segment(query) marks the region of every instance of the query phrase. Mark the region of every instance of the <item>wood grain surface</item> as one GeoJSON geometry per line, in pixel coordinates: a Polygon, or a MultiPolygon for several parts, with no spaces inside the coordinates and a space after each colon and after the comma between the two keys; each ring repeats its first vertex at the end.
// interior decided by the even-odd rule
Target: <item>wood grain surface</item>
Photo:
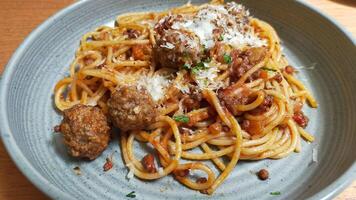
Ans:
{"type": "MultiPolygon", "coordinates": [[[[0,51],[0,74],[2,73],[9,58],[18,46],[30,32],[49,17],[58,11],[74,2],[73,0],[0,0],[0,42],[1,46],[0,51]]],[[[32,185],[17,168],[7,153],[2,143],[0,141],[0,200],[12,200],[19,199],[23,200],[30,199],[34,199],[39,200],[48,198],[32,185]]],[[[312,4],[328,15],[333,17],[351,32],[356,38],[356,0],[308,0],[309,3],[312,4]]],[[[335,199],[340,200],[356,200],[356,179],[350,186],[335,199]]]]}

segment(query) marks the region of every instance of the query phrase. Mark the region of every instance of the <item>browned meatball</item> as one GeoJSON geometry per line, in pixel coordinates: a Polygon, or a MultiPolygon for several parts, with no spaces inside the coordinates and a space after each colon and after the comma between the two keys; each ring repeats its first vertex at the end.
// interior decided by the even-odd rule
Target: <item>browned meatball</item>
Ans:
{"type": "Polygon", "coordinates": [[[156,39],[157,45],[153,48],[154,52],[155,60],[163,67],[179,68],[186,64],[192,65],[200,62],[204,52],[204,48],[200,43],[199,38],[193,33],[187,31],[181,30],[176,30],[171,28],[174,21],[179,21],[182,17],[178,15],[179,16],[171,16],[167,17],[162,21],[156,25],[155,30],[157,34],[156,39]]]}
{"type": "Polygon", "coordinates": [[[123,86],[113,93],[111,97],[108,101],[109,113],[114,125],[124,131],[139,129],[143,129],[150,124],[155,121],[157,115],[157,111],[155,103],[152,98],[150,94],[148,94],[146,90],[139,90],[134,86],[123,86]]]}
{"type": "Polygon", "coordinates": [[[73,108],[68,109],[63,112],[63,119],[59,127],[60,132],[64,135],[64,141],[68,148],[70,155],[75,157],[88,158],[92,160],[99,156],[103,152],[107,146],[110,139],[110,134],[109,132],[110,128],[108,125],[107,118],[99,108],[90,106],[83,105],[79,104],[72,107],[73,108]]]}

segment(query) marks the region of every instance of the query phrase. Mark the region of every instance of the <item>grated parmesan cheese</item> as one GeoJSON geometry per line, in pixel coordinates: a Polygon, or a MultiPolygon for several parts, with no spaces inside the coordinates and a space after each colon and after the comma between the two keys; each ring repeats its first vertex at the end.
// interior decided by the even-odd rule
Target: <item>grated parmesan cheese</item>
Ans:
{"type": "Polygon", "coordinates": [[[90,106],[96,106],[97,105],[97,101],[94,99],[90,98],[89,100],[88,98],[87,105],[90,106]]]}
{"type": "Polygon", "coordinates": [[[155,75],[151,77],[147,76],[142,76],[137,82],[137,89],[139,89],[146,88],[149,93],[152,97],[154,101],[158,101],[160,99],[164,97],[166,89],[170,83],[170,81],[166,78],[163,76],[159,75],[155,75]]]}
{"type": "Polygon", "coordinates": [[[174,87],[175,87],[180,90],[183,94],[188,94],[190,93],[190,89],[188,84],[184,84],[180,82],[176,82],[174,85],[174,87]]]}
{"type": "Polygon", "coordinates": [[[128,180],[132,179],[134,176],[134,171],[132,167],[132,163],[130,163],[126,165],[129,169],[129,171],[126,177],[128,180]]]}
{"type": "Polygon", "coordinates": [[[154,101],[156,101],[164,97],[166,89],[170,83],[170,82],[166,77],[159,75],[148,76],[147,74],[138,75],[134,74],[131,74],[119,73],[117,74],[116,75],[116,79],[120,85],[136,86],[138,90],[145,88],[152,97],[154,101]]]}
{"type": "Polygon", "coordinates": [[[218,76],[219,69],[215,66],[211,66],[209,62],[209,64],[204,63],[204,64],[207,68],[200,70],[196,73],[194,77],[199,89],[203,90],[206,89],[215,90],[220,88],[224,86],[223,82],[215,80],[218,76]]]}
{"type": "MultiPolygon", "coordinates": [[[[267,46],[267,41],[258,37],[257,35],[250,31],[244,31],[242,27],[247,26],[247,22],[239,22],[234,15],[230,14],[229,11],[241,12],[245,9],[243,6],[235,3],[229,3],[228,11],[224,6],[218,5],[208,5],[200,10],[194,17],[190,19],[186,19],[182,21],[177,21],[172,24],[172,29],[178,30],[182,29],[187,30],[194,33],[199,38],[201,43],[207,48],[213,47],[215,43],[214,40],[213,29],[222,29],[224,38],[222,42],[230,45],[236,48],[242,47],[246,45],[256,47],[267,46]]],[[[247,10],[245,13],[246,17],[250,16],[247,10]]]]}
{"type": "Polygon", "coordinates": [[[161,177],[162,176],[164,175],[164,171],[162,167],[159,167],[158,169],[158,173],[161,177]]]}
{"type": "Polygon", "coordinates": [[[183,128],[181,129],[187,132],[188,132],[189,135],[193,135],[194,133],[195,132],[191,129],[185,127],[181,127],[183,128]]]}
{"type": "Polygon", "coordinates": [[[173,49],[175,47],[172,43],[166,42],[167,43],[159,46],[169,49],[173,49]]]}
{"type": "Polygon", "coordinates": [[[115,77],[116,77],[116,79],[120,85],[135,85],[137,81],[138,77],[139,78],[138,76],[133,74],[117,73],[115,77]]]}

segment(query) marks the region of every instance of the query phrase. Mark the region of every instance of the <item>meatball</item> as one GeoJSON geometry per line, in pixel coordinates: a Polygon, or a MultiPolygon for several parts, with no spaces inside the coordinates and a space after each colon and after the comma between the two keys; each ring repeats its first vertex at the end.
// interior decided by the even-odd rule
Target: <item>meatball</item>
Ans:
{"type": "Polygon", "coordinates": [[[156,107],[155,103],[151,96],[145,89],[139,90],[134,86],[122,86],[116,91],[112,94],[111,98],[107,102],[109,109],[109,113],[111,117],[113,124],[117,127],[124,131],[139,129],[143,129],[154,121],[158,113],[156,107]]]}
{"type": "Polygon", "coordinates": [[[63,117],[64,117],[59,127],[59,131],[64,135],[64,141],[68,148],[69,152],[73,157],[88,158],[92,160],[99,156],[103,152],[107,146],[110,139],[109,127],[106,116],[103,114],[102,110],[96,107],[78,104],[69,109],[63,111],[63,117]]]}
{"type": "Polygon", "coordinates": [[[202,57],[204,53],[204,49],[200,42],[198,37],[194,33],[183,30],[177,29],[172,29],[171,27],[174,21],[179,21],[181,18],[178,16],[169,16],[162,21],[156,25],[155,30],[157,34],[156,39],[157,44],[154,48],[153,51],[155,59],[160,65],[162,67],[166,67],[177,68],[181,67],[185,64],[192,65],[200,62],[202,57]]]}

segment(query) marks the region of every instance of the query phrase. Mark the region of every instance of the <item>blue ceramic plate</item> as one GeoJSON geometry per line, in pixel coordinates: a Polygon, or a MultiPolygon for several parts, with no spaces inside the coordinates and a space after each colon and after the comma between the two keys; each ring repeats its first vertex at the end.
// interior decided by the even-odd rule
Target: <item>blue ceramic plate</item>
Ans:
{"type": "MultiPolygon", "coordinates": [[[[317,139],[313,144],[302,143],[302,152],[293,154],[283,160],[266,160],[255,162],[240,162],[224,184],[210,197],[186,188],[169,177],[149,182],[142,181],[134,178],[129,181],[125,178],[127,171],[122,161],[117,140],[112,141],[109,147],[101,157],[92,162],[77,161],[68,157],[59,135],[53,134],[53,127],[60,122],[61,116],[55,109],[53,103],[53,89],[56,82],[68,73],[68,68],[82,35],[98,26],[112,22],[121,13],[136,11],[156,11],[186,3],[178,0],[163,1],[131,0],[88,0],[78,2],[54,15],[32,33],[19,48],[10,60],[2,77],[0,97],[1,136],[11,157],[24,174],[40,189],[49,196],[55,199],[124,199],[129,192],[136,191],[136,199],[303,199],[330,199],[343,189],[351,181],[355,178],[356,138],[356,53],[355,40],[335,22],[304,2],[280,0],[242,1],[254,16],[269,22],[275,27],[281,38],[288,58],[294,66],[304,66],[298,76],[312,91],[321,106],[316,110],[306,110],[310,120],[308,131],[314,134],[317,139]],[[271,178],[266,182],[258,181],[253,172],[262,168],[269,168],[271,178]],[[114,168],[108,172],[101,172],[106,157],[114,151],[114,168]],[[312,162],[312,149],[318,152],[318,162],[312,162]],[[80,166],[83,175],[78,176],[73,171],[74,166],[80,166]],[[269,194],[276,191],[281,193],[277,196],[269,194]]],[[[137,147],[137,154],[143,154],[137,147]]]]}

